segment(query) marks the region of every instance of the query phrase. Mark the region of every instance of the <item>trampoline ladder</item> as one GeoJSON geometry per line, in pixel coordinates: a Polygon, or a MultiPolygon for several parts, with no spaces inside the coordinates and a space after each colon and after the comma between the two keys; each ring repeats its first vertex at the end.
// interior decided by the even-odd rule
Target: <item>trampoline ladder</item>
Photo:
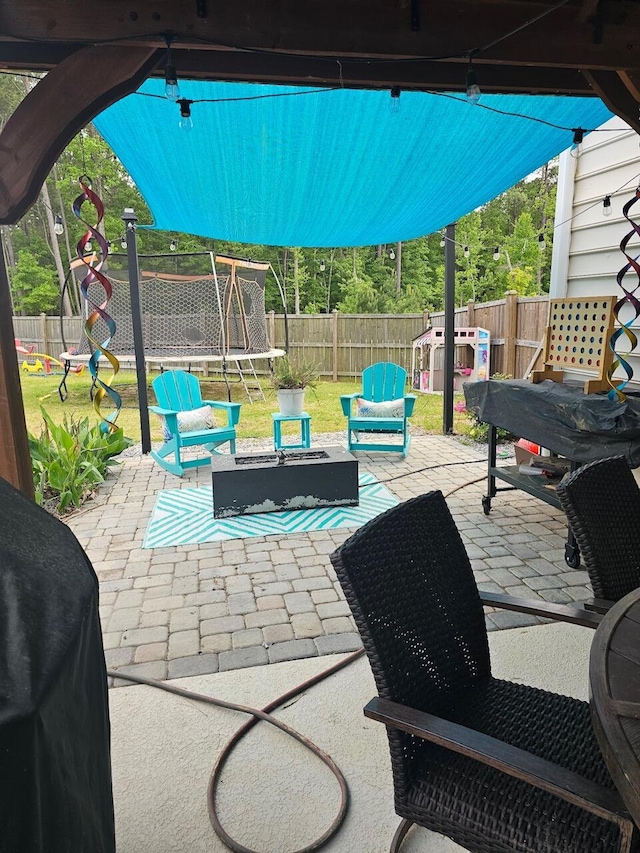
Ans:
{"type": "Polygon", "coordinates": [[[241,382],[242,382],[246,395],[251,403],[256,399],[262,401],[266,401],[264,394],[254,367],[253,361],[250,358],[247,362],[247,366],[243,372],[240,360],[236,360],[236,367],[241,382]]]}

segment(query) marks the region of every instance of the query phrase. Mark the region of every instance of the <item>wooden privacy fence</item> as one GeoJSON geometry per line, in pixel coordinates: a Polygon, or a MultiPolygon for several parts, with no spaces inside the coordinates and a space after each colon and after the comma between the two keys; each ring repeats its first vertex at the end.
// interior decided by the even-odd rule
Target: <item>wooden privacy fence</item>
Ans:
{"type": "MultiPolygon", "coordinates": [[[[298,315],[288,316],[289,350],[292,358],[302,357],[318,365],[320,374],[335,380],[360,376],[364,368],[376,361],[393,361],[411,370],[412,341],[429,325],[444,326],[444,312],[396,315],[344,314],[335,311],[330,314],[298,315]]],[[[515,292],[508,292],[503,300],[481,304],[469,303],[455,312],[455,327],[478,326],[488,329],[491,335],[491,372],[509,374],[518,379],[523,376],[542,337],[547,320],[548,297],[518,297],[515,292]]],[[[37,317],[13,317],[15,335],[27,346],[35,344],[36,351],[57,357],[64,350],[59,318],[41,315],[37,317]]],[[[285,342],[284,316],[270,311],[267,316],[267,330],[273,347],[284,348],[285,342]]],[[[68,347],[78,346],[84,321],[75,317],[64,319],[64,336],[68,347]]],[[[170,359],[150,359],[150,366],[170,365],[170,359]]],[[[268,364],[255,362],[258,373],[268,373],[268,364]]],[[[194,362],[192,370],[203,370],[201,363],[194,362]]],[[[113,349],[117,355],[117,331],[113,349]]]]}
{"type": "MultiPolygon", "coordinates": [[[[455,327],[479,327],[487,329],[491,336],[490,372],[508,375],[514,378],[523,378],[529,367],[540,345],[547,324],[549,302],[548,297],[519,297],[516,291],[507,291],[504,299],[478,304],[471,299],[466,307],[455,309],[455,327]]],[[[430,314],[430,323],[435,326],[444,326],[444,311],[430,314]]]]}

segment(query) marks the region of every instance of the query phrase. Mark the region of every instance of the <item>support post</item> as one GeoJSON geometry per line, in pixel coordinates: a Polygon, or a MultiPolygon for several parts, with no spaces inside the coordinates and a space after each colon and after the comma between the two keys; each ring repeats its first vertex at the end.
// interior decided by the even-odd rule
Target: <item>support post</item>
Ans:
{"type": "Polygon", "coordinates": [[[473,299],[469,299],[467,305],[467,325],[469,328],[473,328],[476,326],[475,319],[475,302],[473,299]]]}
{"type": "Polygon", "coordinates": [[[339,313],[337,309],[334,309],[332,313],[333,317],[333,322],[332,326],[333,334],[333,340],[332,357],[333,363],[332,367],[333,375],[333,381],[338,382],[338,317],[339,313]]]}
{"type": "Polygon", "coordinates": [[[455,343],[454,339],[455,319],[455,223],[446,226],[445,237],[445,291],[444,295],[445,323],[443,406],[443,434],[451,434],[453,430],[453,420],[455,343]]]}
{"type": "Polygon", "coordinates": [[[35,497],[23,402],[21,391],[17,356],[15,348],[9,280],[3,252],[0,252],[0,477],[5,479],[31,499],[35,497]]]}
{"type": "Polygon", "coordinates": [[[504,373],[512,378],[516,378],[516,350],[517,328],[517,291],[510,290],[505,292],[505,332],[504,337],[505,341],[504,345],[505,349],[504,362],[504,373]]]}
{"type": "Polygon", "coordinates": [[[139,286],[139,272],[136,228],[137,218],[132,208],[125,208],[122,218],[125,224],[132,321],[132,325],[136,363],[137,383],[140,417],[142,449],[143,454],[149,453],[151,449],[146,370],[139,286]]]}

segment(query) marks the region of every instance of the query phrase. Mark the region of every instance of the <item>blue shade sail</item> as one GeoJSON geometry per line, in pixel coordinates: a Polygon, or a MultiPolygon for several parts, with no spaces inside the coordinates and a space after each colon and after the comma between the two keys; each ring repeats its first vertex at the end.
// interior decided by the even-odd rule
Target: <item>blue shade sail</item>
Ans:
{"type": "Polygon", "coordinates": [[[190,99],[223,99],[217,103],[194,103],[191,107],[193,126],[189,131],[179,127],[179,105],[164,99],[164,81],[148,79],[139,91],[160,97],[128,96],[97,117],[95,125],[129,172],[152,211],[155,228],[239,242],[273,245],[316,247],[372,245],[410,239],[432,233],[495,197],[571,145],[573,133],[515,116],[500,115],[483,109],[483,105],[530,116],[567,127],[595,128],[613,115],[599,99],[557,96],[483,95],[480,107],[468,103],[463,93],[450,96],[403,91],[396,112],[391,111],[389,91],[315,90],[253,84],[180,81],[181,96],[190,99]],[[282,97],[255,97],[289,92],[306,93],[282,97]]]}

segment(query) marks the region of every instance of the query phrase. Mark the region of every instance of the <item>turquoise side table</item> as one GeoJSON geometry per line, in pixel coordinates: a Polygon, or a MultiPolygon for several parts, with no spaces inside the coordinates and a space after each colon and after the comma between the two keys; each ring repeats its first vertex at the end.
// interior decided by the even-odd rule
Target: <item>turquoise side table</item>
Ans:
{"type": "Polygon", "coordinates": [[[310,432],[310,425],[311,417],[306,411],[296,415],[286,416],[279,413],[272,413],[274,437],[274,450],[303,449],[309,449],[311,445],[310,432]],[[301,425],[301,438],[300,443],[283,444],[281,429],[282,422],[293,422],[299,421],[301,425]]]}

